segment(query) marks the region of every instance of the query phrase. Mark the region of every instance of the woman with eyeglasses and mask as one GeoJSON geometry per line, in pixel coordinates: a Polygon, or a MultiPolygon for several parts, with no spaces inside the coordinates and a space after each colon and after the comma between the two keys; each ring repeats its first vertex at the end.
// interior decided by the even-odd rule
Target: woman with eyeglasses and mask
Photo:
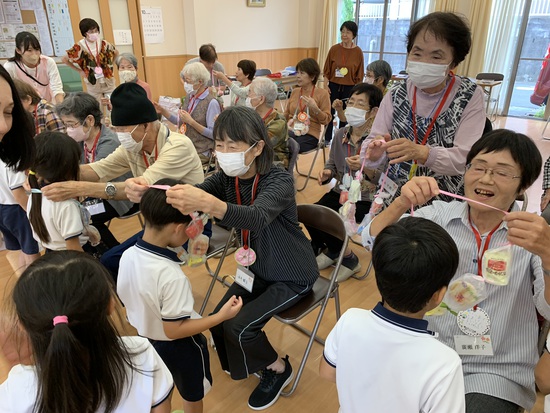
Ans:
{"type": "Polygon", "coordinates": [[[27,83],[35,89],[42,99],[52,103],[57,103],[62,102],[65,95],[62,82],[56,62],[50,57],[42,55],[40,43],[36,37],[31,33],[23,31],[17,34],[15,38],[15,43],[16,47],[14,56],[5,63],[4,66],[13,79],[17,79],[23,82],[27,83]]]}
{"type": "MultiPolygon", "coordinates": [[[[414,176],[434,176],[442,189],[455,193],[463,193],[462,180],[466,155],[473,144],[481,137],[486,119],[483,92],[475,83],[467,78],[455,75],[453,71],[469,52],[471,45],[471,32],[465,20],[453,13],[434,12],[412,24],[407,37],[407,67],[408,79],[392,88],[384,98],[370,134],[362,148],[362,157],[366,154],[368,167],[376,167],[389,162],[389,177],[399,188],[385,200],[387,205],[398,194],[400,187],[414,176]]],[[[440,199],[451,200],[441,194],[440,199]]]]}
{"type": "Polygon", "coordinates": [[[239,266],[236,280],[216,307],[215,314],[232,295],[241,296],[244,304],[241,311],[234,319],[225,321],[211,330],[223,370],[228,371],[234,380],[241,380],[256,372],[261,372],[261,381],[249,398],[248,406],[257,411],[275,403],[281,391],[292,379],[292,368],[287,357],[281,358],[271,344],[262,329],[274,314],[292,306],[310,291],[318,276],[314,254],[298,223],[293,176],[280,167],[273,166],[273,151],[262,117],[250,108],[235,105],[222,112],[215,123],[214,132],[216,157],[221,170],[196,186],[186,185],[176,185],[167,191],[167,202],[185,214],[200,210],[216,218],[221,225],[237,228],[243,246],[234,253],[239,266]]]}

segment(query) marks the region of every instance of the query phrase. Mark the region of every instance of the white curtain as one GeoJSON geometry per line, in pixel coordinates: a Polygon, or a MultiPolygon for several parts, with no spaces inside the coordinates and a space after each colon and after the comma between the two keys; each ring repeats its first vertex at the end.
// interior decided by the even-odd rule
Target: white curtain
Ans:
{"type": "Polygon", "coordinates": [[[339,25],[339,6],[340,0],[324,0],[323,19],[323,23],[320,36],[320,40],[317,59],[322,72],[325,61],[325,59],[331,47],[338,41],[339,25]]]}
{"type": "Polygon", "coordinates": [[[524,0],[501,0],[493,2],[485,53],[485,63],[483,67],[483,72],[492,72],[501,73],[505,76],[500,92],[500,97],[502,102],[512,84],[511,75],[515,52],[517,45],[518,34],[521,22],[524,5],[524,0]]]}

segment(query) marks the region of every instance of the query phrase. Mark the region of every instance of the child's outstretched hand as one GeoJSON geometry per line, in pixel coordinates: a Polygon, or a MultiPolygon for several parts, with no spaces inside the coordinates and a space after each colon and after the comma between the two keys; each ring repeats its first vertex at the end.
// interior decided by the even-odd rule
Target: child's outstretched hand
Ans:
{"type": "Polygon", "coordinates": [[[242,307],[243,303],[241,297],[236,297],[234,294],[222,307],[218,313],[222,319],[224,321],[235,317],[242,307]]]}

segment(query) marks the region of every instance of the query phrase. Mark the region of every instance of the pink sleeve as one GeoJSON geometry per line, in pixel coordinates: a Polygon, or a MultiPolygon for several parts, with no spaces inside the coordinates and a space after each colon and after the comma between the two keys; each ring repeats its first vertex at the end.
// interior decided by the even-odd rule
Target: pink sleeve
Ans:
{"type": "MultiPolygon", "coordinates": [[[[382,100],[369,135],[362,144],[360,155],[362,161],[364,158],[367,147],[374,138],[379,135],[391,134],[393,125],[393,115],[394,111],[391,93],[389,90],[382,100]]],[[[375,161],[366,160],[365,167],[371,169],[376,169],[387,160],[387,156],[382,156],[379,160],[375,161]]]]}
{"type": "Polygon", "coordinates": [[[481,88],[477,87],[470,101],[466,106],[455,134],[454,145],[452,148],[436,147],[430,147],[429,155],[425,165],[438,174],[454,176],[464,174],[465,168],[466,156],[473,144],[481,137],[485,124],[486,116],[484,102],[483,92],[481,88]]]}

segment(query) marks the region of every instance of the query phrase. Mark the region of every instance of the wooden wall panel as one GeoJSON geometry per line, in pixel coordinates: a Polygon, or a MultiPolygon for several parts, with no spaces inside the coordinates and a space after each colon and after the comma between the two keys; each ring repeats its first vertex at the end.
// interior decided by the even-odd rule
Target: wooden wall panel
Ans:
{"type": "MultiPolygon", "coordinates": [[[[173,56],[158,56],[144,57],[144,67],[146,76],[144,80],[151,86],[152,93],[155,100],[161,95],[173,96],[174,97],[183,96],[183,87],[179,79],[179,74],[183,66],[187,60],[196,56],[190,55],[177,55],[173,56]]],[[[268,68],[275,72],[283,69],[288,66],[295,66],[302,59],[309,57],[317,58],[317,48],[293,48],[291,49],[282,49],[258,51],[222,53],[218,53],[219,60],[224,66],[227,74],[232,75],[236,72],[237,63],[241,60],[246,59],[254,60],[257,64],[257,68],[268,68]]]]}

